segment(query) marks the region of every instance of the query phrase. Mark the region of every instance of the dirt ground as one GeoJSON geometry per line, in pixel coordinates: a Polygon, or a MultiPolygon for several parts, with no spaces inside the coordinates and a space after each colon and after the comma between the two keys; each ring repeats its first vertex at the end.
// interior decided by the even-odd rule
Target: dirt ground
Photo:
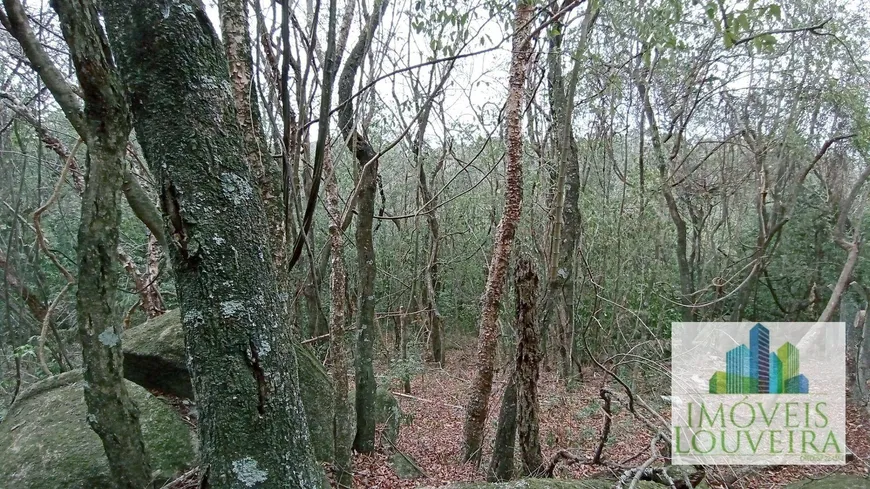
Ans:
{"type": "MultiPolygon", "coordinates": [[[[429,366],[412,379],[410,395],[403,394],[398,381],[392,387],[407,418],[400,435],[397,447],[415,460],[426,475],[422,480],[400,480],[388,465],[383,446],[373,455],[355,455],[355,487],[397,489],[445,485],[452,482],[484,480],[484,469],[461,463],[460,456],[465,395],[472,376],[474,346],[471,342],[449,352],[444,369],[429,366]]],[[[626,398],[622,389],[600,372],[587,370],[582,381],[568,389],[557,380],[553,372],[543,371],[539,385],[541,416],[540,433],[546,461],[560,450],[567,450],[582,460],[591,459],[599,443],[605,417],[599,396],[600,389],[604,387],[614,393],[612,429],[603,452],[605,461],[628,465],[640,465],[648,456],[652,433],[630,413],[623,403],[626,398]]],[[[870,468],[870,446],[867,412],[851,404],[847,410],[847,445],[856,457],[845,466],[784,466],[758,469],[745,474],[729,487],[752,489],[776,488],[799,479],[837,472],[866,474],[870,468]]],[[[501,395],[506,379],[502,371],[493,386],[482,467],[488,463],[501,395]]],[[[608,472],[604,466],[580,463],[569,466],[560,465],[554,473],[558,478],[577,478],[608,472]]],[[[669,414],[668,406],[655,394],[650,393],[644,398],[667,419],[669,414]]],[[[723,476],[736,473],[737,468],[716,467],[714,473],[723,476]]],[[[725,487],[715,482],[715,477],[711,481],[712,487],[725,487]]]]}

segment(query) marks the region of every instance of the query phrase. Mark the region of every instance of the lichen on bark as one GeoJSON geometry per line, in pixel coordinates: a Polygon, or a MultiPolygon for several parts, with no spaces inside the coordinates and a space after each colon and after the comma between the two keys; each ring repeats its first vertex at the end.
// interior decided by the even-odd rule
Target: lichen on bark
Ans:
{"type": "Polygon", "coordinates": [[[204,487],[221,488],[249,487],[251,471],[240,472],[239,460],[256,460],[259,488],[318,488],[323,474],[315,462],[299,390],[296,358],[288,329],[284,327],[269,244],[264,206],[258,192],[250,192],[252,177],[245,158],[244,142],[237,120],[224,50],[200,2],[185,0],[162,4],[143,0],[105,0],[103,6],[113,49],[130,93],[137,135],[157,180],[184,327],[187,352],[200,417],[198,426],[205,477],[204,487]]]}

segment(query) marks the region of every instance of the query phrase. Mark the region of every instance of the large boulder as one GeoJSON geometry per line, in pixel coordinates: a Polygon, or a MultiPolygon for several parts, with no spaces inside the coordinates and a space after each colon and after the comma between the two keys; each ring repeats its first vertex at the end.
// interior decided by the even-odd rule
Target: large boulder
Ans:
{"type": "MultiPolygon", "coordinates": [[[[84,382],[81,371],[72,371],[37,383],[19,396],[0,425],[0,486],[11,489],[110,489],[114,487],[109,474],[108,464],[101,441],[86,423],[87,410],[83,392],[84,382]]],[[[195,445],[188,427],[171,408],[138,385],[127,382],[128,391],[139,410],[144,442],[158,482],[166,481],[196,463],[195,445]]]]}
{"type": "Polygon", "coordinates": [[[181,327],[179,310],[176,309],[125,331],[122,340],[124,355],[124,374],[127,379],[149,389],[155,389],[182,398],[193,399],[193,390],[186,362],[186,354],[183,331],[181,327]]]}
{"type": "MultiPolygon", "coordinates": [[[[176,309],[125,331],[123,338],[124,360],[124,373],[126,378],[146,388],[156,390],[191,400],[194,395],[187,365],[183,331],[179,311],[176,309]]],[[[323,462],[331,462],[334,458],[334,444],[333,423],[334,416],[333,387],[330,377],[320,362],[306,346],[297,344],[296,348],[301,394],[307,418],[316,459],[323,462]]]]}

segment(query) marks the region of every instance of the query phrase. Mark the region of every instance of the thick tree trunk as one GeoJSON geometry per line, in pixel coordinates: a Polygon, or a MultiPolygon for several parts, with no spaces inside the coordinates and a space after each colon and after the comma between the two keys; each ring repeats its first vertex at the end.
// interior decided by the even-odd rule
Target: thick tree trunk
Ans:
{"type": "Polygon", "coordinates": [[[358,334],[356,363],[356,396],[355,401],[357,416],[357,432],[354,442],[354,448],[363,453],[371,453],[375,447],[375,423],[374,408],[375,392],[377,387],[373,369],[373,353],[375,305],[374,284],[376,276],[375,253],[373,243],[373,219],[375,206],[377,163],[376,157],[373,162],[366,164],[360,174],[359,192],[357,201],[358,219],[356,231],[357,265],[359,274],[357,328],[358,334]]]}
{"type": "Polygon", "coordinates": [[[492,456],[487,473],[487,481],[492,482],[510,481],[514,475],[514,458],[517,424],[517,396],[516,373],[510,376],[509,382],[505,389],[502,399],[498,420],[492,456]]]}
{"type": "Polygon", "coordinates": [[[518,0],[514,23],[515,32],[513,42],[509,81],[509,89],[506,107],[507,162],[504,210],[496,232],[492,256],[482,303],[475,376],[472,382],[466,407],[466,416],[463,433],[464,445],[463,460],[479,462],[488,408],[489,396],[491,392],[498,335],[497,320],[513,243],[522,208],[523,183],[522,174],[522,136],[521,117],[527,66],[531,55],[530,36],[533,5],[526,0],[518,0]]]}
{"type": "Polygon", "coordinates": [[[126,144],[126,135],[115,135],[115,141],[106,146],[89,142],[85,192],[82,199],[82,217],[78,235],[78,253],[79,269],[76,307],[86,386],[84,391],[88,409],[88,423],[102,440],[112,474],[119,487],[137,489],[150,486],[151,472],[141,435],[138,410],[127,393],[123,375],[123,356],[120,339],[123,327],[116,310],[116,294],[118,283],[115,261],[120,221],[120,167],[126,144]]]}
{"type": "Polygon", "coordinates": [[[299,391],[296,359],[289,332],[282,322],[282,304],[278,297],[274,267],[270,259],[266,215],[248,168],[228,76],[228,65],[217,35],[199,1],[185,0],[163,5],[145,0],[107,0],[102,3],[115,54],[130,91],[137,136],[157,178],[182,314],[188,358],[199,411],[200,456],[205,470],[203,488],[312,488],[321,485],[322,473],[314,461],[299,391]]]}
{"type": "Polygon", "coordinates": [[[517,403],[517,430],[524,475],[535,477],[543,475],[545,471],[539,433],[537,384],[539,377],[539,367],[541,359],[541,353],[539,345],[537,313],[536,315],[538,277],[531,260],[524,256],[519,259],[515,272],[517,315],[515,327],[518,336],[516,363],[517,403]]]}

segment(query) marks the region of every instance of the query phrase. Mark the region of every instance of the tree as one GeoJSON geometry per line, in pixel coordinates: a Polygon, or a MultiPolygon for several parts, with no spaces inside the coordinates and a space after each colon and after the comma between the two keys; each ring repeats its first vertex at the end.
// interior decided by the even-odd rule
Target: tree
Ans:
{"type": "Polygon", "coordinates": [[[360,168],[356,194],[357,213],[358,217],[356,229],[357,265],[359,271],[358,300],[356,374],[356,393],[355,402],[357,421],[357,431],[353,448],[362,453],[369,453],[374,450],[375,434],[375,400],[376,382],[372,364],[374,339],[376,259],[372,236],[378,176],[378,154],[369,142],[355,126],[353,103],[351,99],[356,73],[371,45],[373,37],[388,4],[388,0],[376,0],[373,13],[369,18],[357,42],[351,50],[340,76],[338,88],[339,104],[339,126],[349,151],[355,158],[360,168]]]}
{"type": "Polygon", "coordinates": [[[248,17],[247,0],[220,0],[219,5],[221,21],[222,37],[230,70],[230,77],[237,117],[244,141],[246,160],[264,205],[267,219],[269,242],[279,288],[279,294],[288,294],[289,283],[286,255],[286,236],[284,224],[284,207],[281,198],[281,179],[280,170],[271,155],[263,134],[252,59],[250,34],[248,28],[248,17]]]}
{"type": "Polygon", "coordinates": [[[102,3],[114,54],[129,90],[137,136],[158,181],[161,205],[171,243],[169,247],[181,308],[191,374],[199,412],[200,453],[204,469],[204,488],[273,487],[311,488],[321,484],[321,475],[313,457],[299,391],[296,360],[288,329],[282,322],[282,308],[270,253],[263,202],[254,188],[229,83],[227,59],[200,2],[184,1],[165,6],[146,1],[110,0],[102,3]]]}
{"type": "Polygon", "coordinates": [[[339,207],[340,200],[334,168],[329,153],[324,156],[324,169],[326,176],[327,209],[330,215],[329,235],[331,251],[331,264],[330,289],[332,300],[329,322],[329,328],[334,348],[332,359],[332,369],[335,391],[335,419],[334,423],[335,443],[335,464],[338,471],[338,482],[340,486],[350,488],[352,484],[352,445],[355,434],[354,426],[356,421],[349,397],[349,389],[348,376],[350,372],[351,344],[347,323],[345,302],[347,282],[347,277],[343,254],[344,242],[341,229],[342,216],[339,207]]]}
{"type": "Polygon", "coordinates": [[[516,328],[518,335],[515,371],[517,387],[517,432],[524,475],[541,476],[545,471],[539,433],[537,384],[539,379],[539,368],[541,357],[538,334],[537,301],[538,277],[531,260],[528,256],[521,256],[517,263],[515,276],[516,286],[516,328]]]}
{"type": "Polygon", "coordinates": [[[7,15],[2,18],[4,24],[15,35],[25,52],[87,146],[87,168],[78,236],[78,284],[76,305],[79,340],[81,344],[86,386],[84,392],[88,410],[87,421],[102,441],[113,477],[120,488],[139,489],[150,485],[152,474],[142,438],[137,409],[127,392],[123,376],[123,356],[121,348],[122,324],[116,315],[118,229],[121,219],[119,202],[124,178],[122,168],[131,122],[123,85],[108,54],[109,48],[95,6],[88,0],[79,1],[57,0],[53,1],[81,88],[85,106],[82,111],[71,89],[32,33],[22,5],[16,0],[4,0],[7,15]]]}
{"type": "Polygon", "coordinates": [[[491,393],[498,333],[497,324],[500,303],[504,290],[507,268],[509,264],[514,239],[522,208],[523,186],[522,162],[523,150],[521,118],[527,66],[531,55],[530,36],[533,5],[525,0],[518,0],[514,20],[514,34],[509,79],[509,90],[505,110],[506,124],[507,166],[504,210],[497,229],[485,288],[481,304],[478,345],[476,360],[476,372],[469,391],[463,433],[464,445],[463,460],[479,462],[490,393],[491,393]]]}

